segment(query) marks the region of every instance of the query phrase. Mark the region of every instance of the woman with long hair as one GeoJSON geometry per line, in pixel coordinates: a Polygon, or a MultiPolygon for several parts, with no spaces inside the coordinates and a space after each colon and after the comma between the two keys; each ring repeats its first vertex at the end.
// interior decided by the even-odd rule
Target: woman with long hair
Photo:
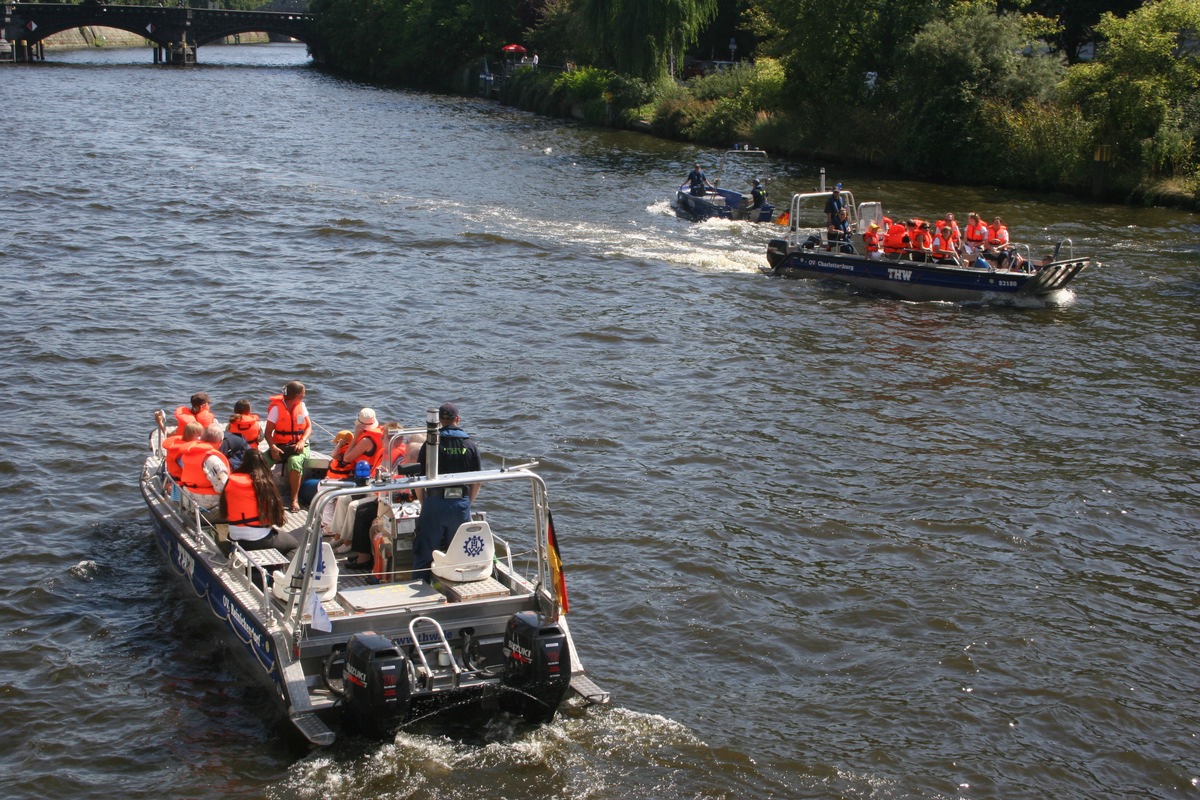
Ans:
{"type": "Polygon", "coordinates": [[[258,550],[274,548],[286,555],[297,549],[299,544],[295,536],[276,527],[284,523],[283,505],[265,456],[258,449],[249,449],[240,468],[230,475],[220,499],[220,511],[229,524],[229,538],[245,550],[258,550]]]}

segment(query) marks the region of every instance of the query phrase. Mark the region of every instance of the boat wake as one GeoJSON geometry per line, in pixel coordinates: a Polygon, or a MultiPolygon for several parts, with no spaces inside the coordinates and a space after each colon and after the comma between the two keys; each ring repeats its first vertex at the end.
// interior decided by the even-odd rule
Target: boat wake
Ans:
{"type": "MultiPolygon", "coordinates": [[[[332,796],[423,796],[468,800],[477,800],[483,786],[491,797],[554,797],[579,800],[601,796],[615,799],[678,796],[726,796],[711,785],[680,786],[680,782],[692,780],[679,764],[710,762],[718,756],[686,727],[662,716],[639,713],[618,707],[591,707],[564,714],[552,724],[532,728],[513,717],[498,718],[482,732],[482,740],[465,741],[446,735],[427,735],[402,732],[387,744],[359,741],[312,753],[292,766],[282,788],[287,796],[321,798],[332,796]]],[[[737,774],[729,775],[736,785],[737,774]]]]}

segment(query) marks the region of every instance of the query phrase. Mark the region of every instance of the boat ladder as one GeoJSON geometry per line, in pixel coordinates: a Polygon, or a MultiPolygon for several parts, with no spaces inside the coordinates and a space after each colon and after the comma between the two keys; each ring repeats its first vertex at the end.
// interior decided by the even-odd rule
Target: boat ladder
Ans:
{"type": "MultiPolygon", "coordinates": [[[[435,619],[423,615],[412,619],[409,624],[409,633],[420,665],[418,672],[426,690],[432,690],[436,675],[425,655],[426,651],[437,651],[439,667],[449,667],[453,668],[452,686],[459,687],[462,671],[454,656],[441,626],[435,619]],[[422,644],[416,632],[417,624],[423,622],[432,626],[437,636],[437,641],[422,644]]],[[[443,668],[442,675],[446,674],[443,668]]]]}

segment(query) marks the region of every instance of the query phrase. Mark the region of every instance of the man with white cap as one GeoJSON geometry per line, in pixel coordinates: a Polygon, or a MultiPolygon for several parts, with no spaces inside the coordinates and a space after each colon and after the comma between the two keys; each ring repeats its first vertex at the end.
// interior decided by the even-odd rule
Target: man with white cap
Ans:
{"type": "MultiPolygon", "coordinates": [[[[433,550],[446,551],[460,524],[471,521],[471,504],[479,492],[480,482],[458,486],[448,486],[417,492],[422,504],[413,543],[413,575],[428,580],[433,550]]],[[[479,471],[482,465],[476,444],[460,426],[459,410],[454,403],[446,402],[439,407],[440,432],[438,446],[438,475],[479,471]]],[[[417,461],[425,468],[427,448],[422,447],[417,461]]]]}

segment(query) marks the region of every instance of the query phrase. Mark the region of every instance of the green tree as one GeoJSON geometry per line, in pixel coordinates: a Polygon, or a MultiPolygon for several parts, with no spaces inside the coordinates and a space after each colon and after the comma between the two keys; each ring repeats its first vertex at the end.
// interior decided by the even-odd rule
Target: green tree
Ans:
{"type": "Polygon", "coordinates": [[[1073,67],[1063,88],[1069,98],[1079,103],[1090,117],[1099,121],[1100,143],[1114,145],[1117,168],[1129,171],[1147,171],[1171,174],[1187,171],[1195,162],[1196,151],[1194,109],[1200,106],[1197,97],[1200,84],[1200,4],[1194,0],[1158,0],[1123,19],[1107,13],[1095,28],[1103,40],[1095,61],[1073,67]]]}
{"type": "Polygon", "coordinates": [[[576,0],[573,7],[578,16],[578,29],[582,37],[593,43],[600,65],[633,76],[653,81],[667,72],[682,55],[684,50],[695,43],[698,33],[714,18],[717,0],[576,0]]]}
{"type": "Polygon", "coordinates": [[[929,22],[908,42],[900,62],[901,72],[891,86],[890,105],[898,110],[904,167],[912,171],[952,178],[955,171],[976,175],[988,167],[988,160],[995,155],[978,152],[972,145],[972,127],[990,123],[980,112],[986,100],[997,100],[1015,104],[1022,100],[1047,101],[1066,70],[1063,60],[1032,39],[1025,19],[1017,14],[996,14],[989,2],[958,5],[944,17],[929,22]]]}

